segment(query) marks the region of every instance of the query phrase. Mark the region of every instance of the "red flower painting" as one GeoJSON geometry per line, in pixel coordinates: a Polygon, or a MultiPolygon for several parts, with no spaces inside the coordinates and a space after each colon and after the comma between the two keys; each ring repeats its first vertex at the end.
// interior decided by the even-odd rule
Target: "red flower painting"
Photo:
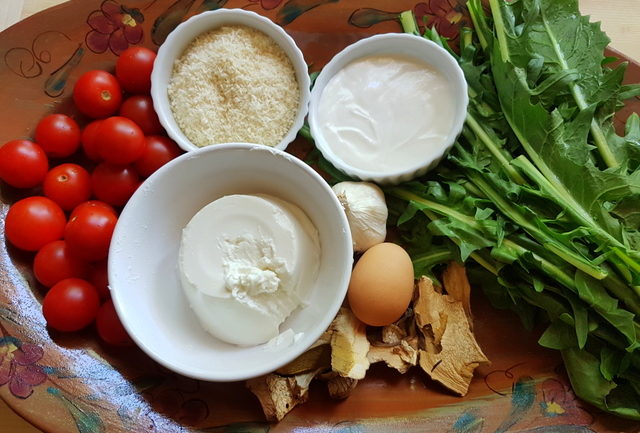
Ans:
{"type": "Polygon", "coordinates": [[[573,425],[590,425],[593,421],[593,416],[586,410],[582,406],[580,402],[572,391],[569,385],[560,380],[554,378],[545,380],[541,385],[542,399],[540,406],[543,417],[558,418],[564,418],[569,423],[573,425]]]}
{"type": "Polygon", "coordinates": [[[20,344],[19,342],[9,338],[0,344],[0,386],[8,384],[9,389],[12,394],[19,398],[28,398],[33,392],[33,387],[42,383],[48,378],[40,366],[35,364],[43,357],[43,349],[37,345],[25,343],[20,344]]]}
{"type": "Polygon", "coordinates": [[[414,12],[419,25],[425,25],[430,28],[434,26],[440,35],[450,39],[455,39],[459,34],[459,24],[464,16],[458,7],[458,2],[454,0],[432,0],[426,4],[426,2],[418,3],[414,8],[414,12]]]}
{"type": "Polygon", "coordinates": [[[117,56],[130,46],[141,42],[143,37],[143,30],[141,24],[144,20],[144,17],[140,10],[135,8],[129,8],[112,0],[106,0],[101,4],[101,8],[92,12],[87,19],[87,24],[92,28],[86,35],[85,41],[88,48],[97,53],[102,53],[109,49],[117,56]]]}

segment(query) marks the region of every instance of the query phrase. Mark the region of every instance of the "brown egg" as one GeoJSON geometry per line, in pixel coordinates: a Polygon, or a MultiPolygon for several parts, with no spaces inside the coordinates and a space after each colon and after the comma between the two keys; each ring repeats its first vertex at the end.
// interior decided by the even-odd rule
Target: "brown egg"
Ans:
{"type": "Polygon", "coordinates": [[[380,243],[368,249],[357,262],[353,270],[347,294],[349,304],[354,314],[364,323],[374,326],[383,326],[391,324],[402,316],[411,302],[414,286],[414,278],[412,262],[407,252],[401,247],[392,243],[380,243]]]}

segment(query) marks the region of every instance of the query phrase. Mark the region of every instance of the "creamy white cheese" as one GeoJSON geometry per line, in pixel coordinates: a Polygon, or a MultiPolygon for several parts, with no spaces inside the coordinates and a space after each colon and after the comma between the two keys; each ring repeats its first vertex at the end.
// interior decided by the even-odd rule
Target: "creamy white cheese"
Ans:
{"type": "Polygon", "coordinates": [[[318,122],[321,132],[331,151],[342,161],[355,168],[367,171],[391,171],[409,169],[425,159],[424,154],[439,152],[450,132],[454,116],[453,90],[446,77],[430,65],[407,57],[392,55],[377,55],[364,57],[351,62],[331,78],[321,93],[318,108],[318,122]]]}
{"type": "Polygon", "coordinates": [[[317,230],[303,211],[295,205],[268,195],[229,195],[214,201],[200,210],[183,229],[179,257],[179,267],[182,286],[191,307],[204,329],[221,340],[237,345],[254,345],[267,342],[279,334],[279,326],[300,304],[316,277],[319,265],[320,249],[317,230]]]}

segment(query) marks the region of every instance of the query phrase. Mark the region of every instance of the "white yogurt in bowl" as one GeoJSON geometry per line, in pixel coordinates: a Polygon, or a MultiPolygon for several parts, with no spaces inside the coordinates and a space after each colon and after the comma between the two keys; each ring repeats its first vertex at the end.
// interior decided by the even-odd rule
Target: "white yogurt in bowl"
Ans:
{"type": "Polygon", "coordinates": [[[326,159],[343,172],[358,179],[383,184],[395,184],[421,175],[435,166],[452,146],[463,128],[468,103],[467,86],[463,73],[456,60],[443,48],[424,38],[408,34],[390,33],[368,37],[349,46],[334,56],[319,74],[312,89],[309,110],[309,126],[316,145],[326,159]]]}
{"type": "Polygon", "coordinates": [[[324,89],[319,99],[317,119],[321,134],[332,152],[345,163],[362,170],[387,172],[401,170],[415,163],[416,155],[423,153],[436,153],[447,139],[455,117],[452,84],[442,73],[427,63],[408,57],[384,54],[362,57],[350,63],[333,76],[324,89]]]}

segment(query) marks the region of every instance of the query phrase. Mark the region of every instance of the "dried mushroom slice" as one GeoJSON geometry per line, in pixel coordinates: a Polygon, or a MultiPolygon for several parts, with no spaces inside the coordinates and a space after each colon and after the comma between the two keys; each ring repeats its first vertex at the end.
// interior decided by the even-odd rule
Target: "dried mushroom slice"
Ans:
{"type": "Polygon", "coordinates": [[[444,270],[442,277],[444,288],[447,293],[455,299],[462,302],[466,316],[469,318],[471,330],[473,328],[471,306],[471,288],[467,276],[465,267],[457,262],[451,261],[444,270]]]}
{"type": "Polygon", "coordinates": [[[279,421],[283,419],[286,414],[299,404],[306,402],[308,398],[308,390],[311,382],[318,372],[314,371],[294,376],[283,377],[277,374],[270,374],[251,379],[246,382],[247,388],[258,397],[264,413],[268,421],[279,421]]]}
{"type": "Polygon", "coordinates": [[[382,342],[388,345],[396,345],[400,344],[403,339],[407,337],[406,331],[396,324],[388,325],[382,328],[381,334],[381,338],[382,342]]]}
{"type": "Polygon", "coordinates": [[[378,362],[385,362],[388,367],[393,368],[400,372],[402,374],[406,373],[411,367],[417,364],[418,357],[417,342],[417,338],[413,337],[414,343],[407,340],[401,340],[399,344],[392,346],[371,346],[367,355],[368,360],[372,364],[378,362]]]}
{"type": "Polygon", "coordinates": [[[328,378],[327,387],[329,394],[331,398],[340,400],[345,399],[350,396],[352,392],[358,384],[359,380],[341,376],[337,374],[335,374],[328,378]]]}
{"type": "Polygon", "coordinates": [[[333,370],[343,377],[348,377],[354,379],[361,379],[365,377],[366,372],[369,367],[369,362],[367,355],[370,345],[366,333],[366,325],[357,319],[353,313],[347,308],[341,308],[333,323],[333,333],[331,339],[331,366],[333,370]]]}
{"type": "Polygon", "coordinates": [[[462,396],[466,395],[475,369],[481,364],[488,363],[488,360],[477,343],[469,325],[462,302],[456,300],[451,296],[438,293],[434,288],[431,280],[423,276],[418,283],[418,296],[414,305],[416,321],[424,341],[424,349],[419,351],[419,365],[431,378],[439,382],[452,391],[462,396]]]}
{"type": "Polygon", "coordinates": [[[277,370],[276,373],[286,376],[297,375],[313,371],[329,369],[331,368],[331,348],[328,342],[315,346],[313,346],[305,352],[289,363],[277,370]]]}

